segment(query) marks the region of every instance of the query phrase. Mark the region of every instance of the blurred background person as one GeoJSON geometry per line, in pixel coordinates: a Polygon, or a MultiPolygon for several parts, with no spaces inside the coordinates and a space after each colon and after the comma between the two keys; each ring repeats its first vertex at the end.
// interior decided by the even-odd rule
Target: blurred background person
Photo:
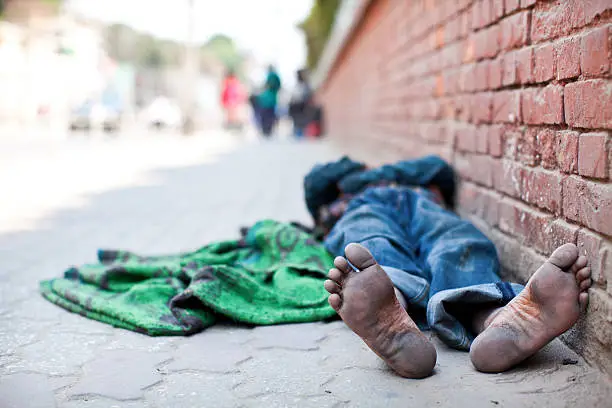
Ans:
{"type": "Polygon", "coordinates": [[[222,106],[225,112],[225,125],[226,129],[241,130],[243,126],[242,109],[245,99],[245,93],[242,84],[235,74],[233,70],[228,70],[222,85],[221,100],[222,106]]]}
{"type": "Polygon", "coordinates": [[[262,134],[267,138],[271,136],[274,130],[277,120],[277,113],[276,111],[278,99],[278,94],[282,86],[280,77],[273,65],[269,65],[263,90],[257,99],[256,103],[260,127],[262,134]]]}
{"type": "Polygon", "coordinates": [[[309,83],[308,72],[306,69],[299,69],[296,74],[297,83],[289,105],[289,116],[291,117],[293,124],[293,134],[296,138],[300,138],[304,137],[306,127],[309,125],[313,118],[312,105],[312,89],[309,83]]]}

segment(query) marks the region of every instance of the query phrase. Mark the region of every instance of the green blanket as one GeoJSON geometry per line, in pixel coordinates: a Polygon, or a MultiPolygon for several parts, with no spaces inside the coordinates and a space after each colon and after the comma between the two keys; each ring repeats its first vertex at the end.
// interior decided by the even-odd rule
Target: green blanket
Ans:
{"type": "Polygon", "coordinates": [[[69,269],[62,278],[40,282],[40,287],[43,297],[68,310],[111,325],[152,335],[185,335],[199,332],[223,316],[238,322],[259,325],[322,320],[334,316],[335,312],[328,304],[323,282],[333,260],[330,254],[308,234],[291,225],[265,220],[247,230],[243,239],[213,243],[193,252],[167,256],[141,256],[125,251],[98,251],[99,263],[69,269]]]}

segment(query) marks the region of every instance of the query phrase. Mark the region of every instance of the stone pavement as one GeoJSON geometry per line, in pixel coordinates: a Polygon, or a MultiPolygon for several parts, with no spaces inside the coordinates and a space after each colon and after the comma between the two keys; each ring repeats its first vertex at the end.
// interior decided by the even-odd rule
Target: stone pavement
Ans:
{"type": "Polygon", "coordinates": [[[0,408],[57,407],[382,407],[608,407],[612,396],[611,382],[556,340],[522,367],[505,374],[487,375],[474,371],[466,354],[438,345],[438,362],[434,376],[423,380],[405,380],[394,375],[340,322],[263,327],[217,326],[187,338],[173,337],[153,338],[111,327],[67,312],[43,300],[37,293],[38,280],[59,276],[69,264],[93,261],[97,247],[120,247],[148,253],[171,252],[197,247],[208,241],[236,237],[239,228],[262,218],[309,221],[302,199],[301,178],[315,162],[337,157],[334,148],[324,143],[301,144],[284,141],[242,144],[222,135],[204,140],[159,139],[124,141],[66,141],[38,152],[19,147],[0,149],[1,210],[5,226],[0,236],[0,408]]]}

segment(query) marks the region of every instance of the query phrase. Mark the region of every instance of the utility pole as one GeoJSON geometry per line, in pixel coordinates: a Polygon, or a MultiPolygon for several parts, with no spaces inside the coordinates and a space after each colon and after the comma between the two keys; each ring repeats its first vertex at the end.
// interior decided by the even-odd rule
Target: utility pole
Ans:
{"type": "Polygon", "coordinates": [[[184,135],[191,135],[195,129],[195,95],[197,86],[198,68],[197,48],[195,42],[194,34],[195,24],[195,0],[188,0],[188,9],[187,36],[184,51],[184,77],[186,81],[183,87],[182,93],[183,97],[183,125],[182,129],[184,135]]]}

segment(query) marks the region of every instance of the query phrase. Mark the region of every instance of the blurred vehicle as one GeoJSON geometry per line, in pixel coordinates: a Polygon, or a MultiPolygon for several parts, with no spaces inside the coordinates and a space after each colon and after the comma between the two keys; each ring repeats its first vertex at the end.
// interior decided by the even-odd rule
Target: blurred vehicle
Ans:
{"type": "Polygon", "coordinates": [[[176,103],[170,99],[165,97],[158,97],[147,107],[143,111],[143,117],[147,124],[158,129],[167,128],[179,128],[182,124],[182,114],[180,109],[176,103]]]}
{"type": "Polygon", "coordinates": [[[100,129],[106,132],[114,132],[119,130],[121,126],[121,120],[122,112],[119,104],[108,101],[95,102],[90,99],[77,106],[71,113],[70,120],[70,128],[72,131],[83,130],[100,129]]]}

